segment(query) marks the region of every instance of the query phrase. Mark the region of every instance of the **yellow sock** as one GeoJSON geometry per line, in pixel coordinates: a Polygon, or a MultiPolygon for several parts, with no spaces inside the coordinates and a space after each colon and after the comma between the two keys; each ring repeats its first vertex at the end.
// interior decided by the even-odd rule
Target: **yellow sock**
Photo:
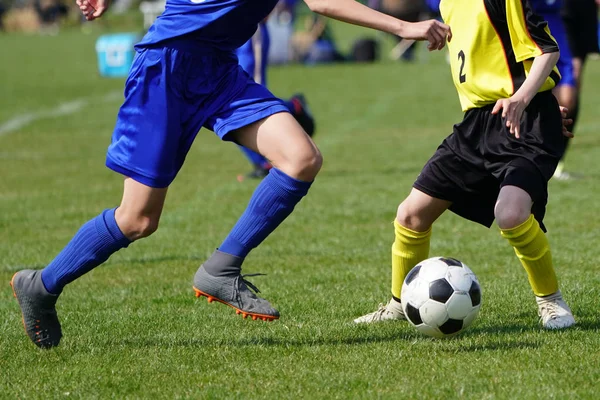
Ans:
{"type": "Polygon", "coordinates": [[[553,266],[551,253],[548,241],[537,221],[532,214],[524,223],[514,228],[501,230],[501,235],[506,238],[514,249],[517,256],[520,260],[528,275],[529,282],[536,296],[546,296],[554,293],[558,291],[558,283],[553,266]]]}
{"type": "Polygon", "coordinates": [[[400,299],[401,290],[403,282],[406,276],[414,266],[428,257],[429,253],[431,232],[431,227],[425,232],[417,232],[401,226],[395,219],[394,223],[395,229],[395,240],[392,249],[392,294],[395,298],[400,299]]]}

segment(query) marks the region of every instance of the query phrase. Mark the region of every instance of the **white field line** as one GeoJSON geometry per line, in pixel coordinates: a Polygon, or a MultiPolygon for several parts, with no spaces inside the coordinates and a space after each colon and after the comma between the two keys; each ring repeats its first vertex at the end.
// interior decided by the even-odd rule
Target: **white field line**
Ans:
{"type": "Polygon", "coordinates": [[[88,105],[95,102],[111,102],[122,98],[122,94],[119,92],[111,92],[99,98],[82,98],[71,101],[60,103],[56,106],[54,108],[42,110],[35,112],[30,112],[15,116],[7,121],[0,123],[0,137],[6,135],[22,128],[35,121],[42,119],[59,117],[73,114],[81,110],[88,105]]]}

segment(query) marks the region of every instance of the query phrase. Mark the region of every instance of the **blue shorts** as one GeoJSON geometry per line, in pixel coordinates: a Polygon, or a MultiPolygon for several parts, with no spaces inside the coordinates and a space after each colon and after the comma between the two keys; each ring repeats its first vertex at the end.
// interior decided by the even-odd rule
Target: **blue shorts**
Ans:
{"type": "Polygon", "coordinates": [[[125,88],[125,100],[119,111],[117,121],[107,153],[106,164],[109,168],[148,186],[160,188],[169,186],[182,166],[186,156],[199,130],[203,127],[212,130],[223,140],[228,140],[228,133],[279,112],[288,112],[287,107],[264,87],[254,82],[240,67],[234,53],[218,53],[211,49],[192,51],[192,48],[171,47],[149,48],[138,48],[125,88]]]}
{"type": "Polygon", "coordinates": [[[548,23],[552,36],[556,39],[560,50],[560,57],[557,63],[557,67],[561,75],[561,80],[559,85],[565,85],[576,86],[573,70],[572,59],[573,58],[570,50],[564,25],[559,12],[555,13],[544,13],[543,16],[548,23]]]}

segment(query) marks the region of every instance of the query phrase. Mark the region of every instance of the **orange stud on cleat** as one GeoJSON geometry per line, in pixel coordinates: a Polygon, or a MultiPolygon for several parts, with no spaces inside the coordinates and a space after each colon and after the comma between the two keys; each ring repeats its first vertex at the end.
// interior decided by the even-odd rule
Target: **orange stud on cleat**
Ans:
{"type": "Polygon", "coordinates": [[[215,301],[222,303],[231,307],[235,309],[237,315],[241,315],[245,320],[249,315],[254,321],[258,320],[267,321],[274,321],[277,317],[266,315],[248,313],[235,307],[234,306],[219,299],[202,292],[194,287],[196,297],[206,297],[209,304],[215,301]]]}

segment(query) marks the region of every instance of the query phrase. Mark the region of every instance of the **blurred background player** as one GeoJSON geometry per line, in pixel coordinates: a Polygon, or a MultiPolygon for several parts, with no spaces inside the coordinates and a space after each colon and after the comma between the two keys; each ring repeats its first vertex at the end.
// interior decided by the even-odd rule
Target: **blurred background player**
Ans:
{"type": "Polygon", "coordinates": [[[355,319],[355,324],[406,319],[401,304],[401,288],[406,276],[415,265],[428,258],[433,223],[448,209],[460,216],[488,227],[496,220],[501,234],[513,248],[526,272],[537,303],[542,326],[547,329],[563,329],[575,324],[574,318],[560,291],[543,222],[548,195],[547,186],[565,149],[559,104],[551,92],[560,78],[556,65],[559,57],[559,48],[542,19],[532,11],[527,0],[485,0],[481,2],[442,0],[440,6],[442,18],[453,28],[453,39],[448,42],[453,80],[464,112],[464,120],[454,126],[453,133],[444,140],[418,176],[408,197],[399,205],[395,221],[395,241],[392,247],[392,299],[376,311],[355,319]]]}
{"type": "MultiPolygon", "coordinates": [[[[568,103],[569,115],[573,122],[569,129],[573,133],[579,115],[583,73],[585,63],[589,54],[594,53],[598,53],[599,49],[598,42],[598,4],[600,0],[562,0],[562,5],[561,14],[564,25],[569,50],[572,56],[572,72],[575,83],[574,89],[566,89],[571,92],[567,98],[568,103]]],[[[574,176],[564,170],[564,160],[561,160],[555,173],[554,177],[563,180],[568,180],[574,176]]],[[[563,52],[567,47],[559,42],[561,50],[561,58],[563,52]]],[[[553,0],[546,0],[546,3],[551,3],[553,0]]],[[[562,97],[559,97],[560,100],[566,100],[562,97]]],[[[552,32],[554,35],[554,30],[551,25],[552,32]]]]}
{"type": "MultiPolygon", "coordinates": [[[[384,13],[406,21],[416,22],[423,18],[425,11],[425,5],[423,0],[369,0],[368,3],[369,7],[376,9],[384,13]]],[[[403,51],[400,57],[401,61],[413,61],[416,45],[413,41],[407,40],[406,42],[408,47],[403,51]]],[[[395,37],[394,40],[398,43],[403,42],[403,38],[395,37]]],[[[436,0],[439,4],[439,0],[436,0]]]]}
{"type": "MultiPolygon", "coordinates": [[[[257,31],[250,40],[249,40],[236,51],[240,65],[253,79],[257,83],[267,87],[267,75],[268,57],[270,45],[270,38],[267,25],[264,21],[259,24],[257,31]]],[[[283,102],[291,113],[308,135],[312,137],[315,131],[315,124],[313,116],[307,106],[304,95],[300,94],[295,94],[288,100],[283,100],[283,102]]],[[[260,179],[265,177],[271,168],[271,164],[265,157],[258,153],[240,145],[240,148],[252,165],[254,169],[247,174],[238,176],[238,180],[242,181],[247,178],[254,179],[260,179]]]]}
{"type": "MultiPolygon", "coordinates": [[[[567,36],[563,21],[561,17],[561,9],[563,5],[563,0],[530,0],[534,11],[542,17],[548,24],[551,33],[559,45],[560,55],[557,65],[561,75],[561,80],[553,90],[555,96],[560,104],[569,110],[569,118],[573,118],[573,112],[577,112],[578,90],[574,74],[574,63],[569,44],[567,40],[567,36]]],[[[565,180],[572,178],[570,174],[564,171],[564,162],[561,160],[554,174],[554,179],[565,180]]],[[[568,145],[569,138],[565,137],[564,139],[568,145]]],[[[569,126],[569,130],[572,132],[574,126],[569,126]]]]}
{"type": "MultiPolygon", "coordinates": [[[[309,190],[322,164],[322,156],[315,144],[289,112],[288,108],[263,86],[255,83],[239,65],[234,51],[254,36],[260,22],[272,12],[278,0],[207,0],[191,2],[187,0],[168,0],[163,14],[157,19],[136,48],[137,53],[125,85],[125,100],[119,111],[105,165],[124,177],[123,197],[119,206],[105,210],[84,224],[57,256],[43,270],[21,270],[13,275],[11,286],[21,309],[23,324],[30,339],[37,347],[48,348],[59,345],[63,333],[56,311],[56,303],[65,286],[105,262],[111,255],[135,241],[149,236],[157,230],[169,187],[176,177],[197,134],[202,127],[212,130],[223,140],[232,141],[263,154],[274,166],[253,192],[246,209],[217,250],[198,269],[192,282],[195,294],[228,305],[244,317],[250,316],[254,319],[271,320],[279,318],[279,312],[265,299],[257,296],[251,289],[258,291],[242,274],[242,265],[247,255],[264,241],[292,212],[309,190]]],[[[444,48],[450,28],[436,20],[411,24],[377,12],[353,0],[304,0],[311,10],[343,21],[416,39],[427,39],[431,50],[444,48]]],[[[109,0],[95,0],[93,7],[88,0],[76,0],[81,11],[89,21],[101,17],[109,7],[109,0]]]]}

